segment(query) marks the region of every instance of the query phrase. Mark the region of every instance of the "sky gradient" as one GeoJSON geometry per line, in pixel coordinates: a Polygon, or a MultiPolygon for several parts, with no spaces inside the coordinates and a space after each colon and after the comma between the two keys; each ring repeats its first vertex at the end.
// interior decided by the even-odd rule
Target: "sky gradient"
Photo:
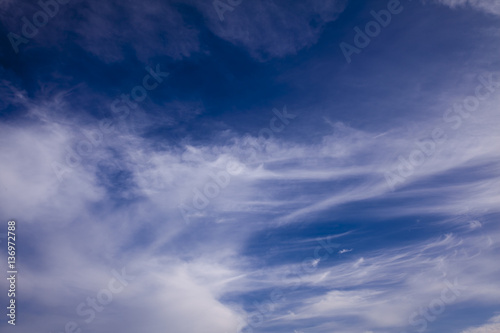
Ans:
{"type": "Polygon", "coordinates": [[[500,57],[500,2],[493,0],[309,0],[123,1],[107,0],[1,0],[0,11],[0,268],[7,277],[7,221],[16,220],[18,274],[16,326],[6,323],[8,280],[0,279],[1,332],[32,333],[149,332],[268,333],[496,333],[500,332],[500,57]]]}

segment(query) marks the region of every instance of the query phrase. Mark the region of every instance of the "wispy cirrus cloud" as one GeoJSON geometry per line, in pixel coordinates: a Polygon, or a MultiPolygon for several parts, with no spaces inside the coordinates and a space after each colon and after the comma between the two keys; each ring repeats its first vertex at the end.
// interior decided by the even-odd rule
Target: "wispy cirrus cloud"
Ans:
{"type": "Polygon", "coordinates": [[[481,326],[469,328],[461,332],[464,333],[494,333],[500,331],[500,320],[499,316],[496,316],[492,318],[485,324],[481,326]]]}
{"type": "Polygon", "coordinates": [[[497,1],[493,0],[436,0],[442,4],[447,5],[453,8],[465,8],[469,7],[489,13],[497,15],[500,15],[500,5],[497,1]]]}
{"type": "Polygon", "coordinates": [[[210,0],[204,4],[194,3],[209,20],[208,27],[219,37],[232,43],[245,48],[250,54],[258,59],[263,60],[295,54],[302,49],[312,46],[316,43],[325,25],[337,19],[344,9],[348,1],[343,0],[328,1],[320,0],[315,0],[304,3],[280,1],[266,2],[248,2],[244,1],[232,11],[225,11],[223,23],[210,0]]]}
{"type": "MultiPolygon", "coordinates": [[[[20,318],[18,332],[61,331],[68,322],[75,322],[82,331],[164,332],[166,326],[175,332],[207,331],[212,332],[396,332],[426,329],[440,333],[443,326],[469,333],[496,330],[496,317],[488,323],[473,310],[482,309],[488,318],[495,315],[499,305],[498,279],[499,153],[498,77],[496,71],[495,21],[463,22],[461,14],[447,16],[446,24],[419,2],[412,2],[404,20],[394,21],[351,68],[337,59],[339,32],[349,31],[369,16],[372,4],[347,2],[242,2],[221,21],[210,2],[101,3],[78,1],[64,8],[16,58],[11,57],[1,66],[0,179],[0,220],[17,219],[23,249],[20,253],[23,282],[18,302],[29,305],[20,318]],[[153,60],[163,60],[161,70],[172,74],[124,117],[110,109],[114,100],[127,97],[142,80],[153,60]],[[122,268],[132,277],[129,284],[89,321],[76,308],[95,299],[100,305],[109,283],[122,268]],[[274,108],[285,103],[292,116],[282,128],[274,108]],[[401,159],[415,162],[412,170],[401,177],[401,159]],[[437,127],[447,139],[430,144],[437,127]],[[106,133],[101,122],[111,120],[115,129],[106,133]],[[229,162],[237,162],[238,172],[227,172],[229,162]],[[197,209],[195,200],[205,196],[206,204],[197,209]],[[386,174],[399,175],[390,187],[386,174]],[[464,31],[477,33],[470,40],[464,31]]],[[[20,1],[12,16],[3,21],[5,29],[19,28],[18,15],[31,15],[38,5],[20,1]]],[[[8,288],[6,280],[0,282],[0,289],[8,288]]],[[[473,17],[485,17],[474,11],[473,17]]]]}
{"type": "MultiPolygon", "coordinates": [[[[359,316],[366,328],[405,326],[408,317],[417,306],[425,306],[442,286],[442,276],[460,276],[464,283],[477,285],[473,293],[464,293],[463,299],[474,299],[493,303],[491,255],[496,243],[475,237],[459,239],[451,236],[407,248],[386,249],[369,255],[356,251],[354,257],[342,262],[318,260],[311,271],[296,277],[285,277],[282,272],[298,271],[300,262],[259,269],[255,258],[241,256],[248,235],[286,226],[290,222],[305,222],[301,216],[321,216],[326,212],[350,203],[374,199],[391,199],[395,194],[386,186],[382,171],[394,162],[381,153],[391,149],[404,151],[416,133],[408,132],[405,139],[400,139],[403,132],[389,133],[372,140],[376,134],[354,129],[339,123],[316,144],[292,143],[277,138],[266,140],[231,133],[229,143],[191,146],[187,141],[179,146],[153,147],[145,138],[131,133],[114,137],[93,152],[60,183],[50,166],[51,161],[63,161],[68,147],[81,138],[73,129],[92,129],[92,122],[75,118],[63,122],[49,121],[50,103],[45,109],[33,109],[31,125],[2,125],[5,137],[16,138],[14,146],[2,149],[2,159],[11,161],[2,181],[7,190],[2,198],[3,205],[17,205],[16,216],[30,223],[56,209],[60,215],[52,223],[37,227],[36,234],[48,234],[54,225],[64,225],[68,232],[61,234],[76,248],[74,253],[57,254],[57,247],[44,249],[43,256],[60,262],[53,270],[61,269],[77,256],[79,265],[96,265],[96,253],[107,253],[99,259],[101,264],[87,271],[103,279],[87,279],[86,274],[77,279],[73,274],[61,276],[61,280],[70,281],[71,288],[58,294],[60,302],[78,305],[84,293],[70,291],[83,285],[86,291],[95,290],[108,273],[106,263],[135,248],[135,255],[127,261],[120,259],[120,264],[128,266],[144,284],[134,285],[116,300],[118,308],[134,311],[134,307],[124,305],[127,299],[135,299],[134,304],[142,304],[137,295],[156,294],[155,301],[146,307],[154,329],[166,320],[175,323],[179,329],[192,327],[187,320],[189,304],[196,300],[216,311],[201,322],[215,328],[233,329],[239,325],[251,307],[226,303],[222,300],[231,295],[247,295],[271,288],[281,288],[288,292],[287,301],[276,306],[263,325],[274,327],[292,322],[299,326],[313,318],[318,330],[340,328],[339,322],[351,316],[359,316]],[[221,170],[228,158],[240,161],[246,166],[207,208],[186,225],[178,209],[179,202],[190,199],[192,188],[199,188],[210,179],[208,172],[221,170]],[[152,310],[176,304],[178,296],[187,304],[161,314],[152,310]],[[205,240],[200,244],[189,241],[198,230],[205,230],[205,240]],[[467,256],[479,246],[482,257],[470,263],[467,256]],[[92,219],[100,215],[99,223],[87,223],[84,230],[77,226],[80,221],[92,219]],[[301,296],[290,286],[297,282],[308,292],[301,296]],[[104,170],[98,160],[115,161],[115,166],[104,170]],[[220,239],[221,231],[233,233],[231,239],[220,239]],[[418,296],[414,303],[402,303],[406,298],[418,296]],[[465,273],[468,266],[474,266],[476,274],[465,273]],[[329,324],[333,311],[338,317],[334,324],[329,324]],[[324,183],[336,184],[336,194],[324,183]],[[77,238],[68,230],[81,229],[77,238]],[[34,173],[32,165],[46,166],[34,173]],[[430,283],[421,284],[423,276],[428,276],[430,283]],[[103,212],[102,203],[111,204],[103,212]],[[358,167],[353,169],[350,161],[355,161],[358,167]],[[114,178],[120,174],[129,175],[124,178],[114,178]],[[143,220],[143,224],[135,224],[137,218],[143,220]],[[45,198],[35,205],[35,198],[45,198]],[[457,262],[468,262],[461,268],[457,262]],[[85,249],[95,249],[85,255],[85,249]],[[301,190],[315,187],[315,191],[301,190]],[[76,186],[80,191],[69,191],[76,186]],[[113,241],[106,240],[112,233],[113,241]],[[190,246],[180,246],[187,241],[190,246]]],[[[449,172],[460,166],[492,163],[498,156],[494,149],[476,149],[493,135],[481,128],[472,146],[460,136],[449,142],[460,147],[461,156],[450,163],[448,153],[438,154],[396,193],[409,201],[403,206],[390,208],[392,216],[406,216],[422,210],[423,199],[416,205],[411,204],[412,198],[424,198],[432,193],[434,198],[446,193],[441,200],[426,203],[425,211],[447,215],[455,213],[464,202],[496,212],[494,178],[475,178],[437,189],[425,186],[425,179],[449,172]],[[465,194],[475,192],[475,200],[465,194]]],[[[300,242],[286,251],[314,251],[308,243],[300,242]]],[[[49,284],[37,292],[40,302],[56,287],[49,284]]],[[[112,324],[106,320],[95,324],[105,328],[112,324]]],[[[46,325],[57,325],[60,319],[55,318],[46,325]]],[[[43,274],[36,269],[25,274],[43,274]]],[[[51,270],[45,273],[47,278],[55,273],[51,270]]],[[[483,220],[481,224],[489,227],[490,222],[483,220]]],[[[274,250],[269,258],[280,254],[274,250]]],[[[59,107],[68,107],[59,101],[59,107]]]]}

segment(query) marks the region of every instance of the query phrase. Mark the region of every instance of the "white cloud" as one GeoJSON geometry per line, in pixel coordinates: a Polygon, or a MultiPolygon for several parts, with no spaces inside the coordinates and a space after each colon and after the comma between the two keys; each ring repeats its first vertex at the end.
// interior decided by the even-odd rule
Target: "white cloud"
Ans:
{"type": "Polygon", "coordinates": [[[500,15],[500,3],[496,0],[435,0],[441,3],[447,5],[453,8],[462,8],[468,6],[491,14],[500,15]]]}
{"type": "Polygon", "coordinates": [[[252,56],[262,60],[266,60],[273,57],[281,57],[296,53],[300,50],[316,43],[325,25],[335,20],[344,9],[347,1],[343,0],[328,1],[324,0],[316,0],[305,2],[292,2],[284,0],[276,1],[244,1],[233,10],[225,12],[222,23],[213,5],[213,1],[194,3],[208,19],[208,26],[219,37],[246,48],[252,56]]]}
{"type": "Polygon", "coordinates": [[[496,333],[500,332],[500,316],[496,316],[492,318],[487,323],[481,326],[477,327],[468,328],[468,329],[462,331],[462,333],[496,333]]]}
{"type": "MultiPolygon", "coordinates": [[[[262,268],[255,261],[242,255],[246,242],[258,233],[281,224],[314,221],[315,215],[358,200],[403,198],[404,204],[377,209],[384,216],[402,217],[417,212],[454,216],[468,206],[492,213],[498,212],[499,176],[494,167],[500,153],[491,143],[499,140],[495,100],[471,124],[465,124],[396,192],[391,192],[383,177],[383,172],[392,167],[399,154],[408,154],[425,131],[395,130],[373,140],[374,134],[337,123],[322,139],[312,143],[285,141],[277,137],[267,141],[226,131],[223,144],[206,143],[195,146],[188,141],[180,142],[181,148],[164,145],[153,148],[147,140],[134,134],[118,133],[98,147],[59,182],[51,167],[53,161],[65,162],[66,150],[82,140],[81,131],[94,129],[97,124],[84,117],[56,119],[49,110],[68,108],[65,104],[56,102],[42,107],[26,104],[32,110],[30,122],[1,125],[0,138],[1,144],[0,159],[8,162],[0,174],[0,182],[5,188],[0,197],[1,219],[14,218],[32,226],[31,245],[49,265],[45,268],[30,265],[25,269],[26,287],[35,303],[50,299],[44,313],[59,315],[43,317],[43,329],[52,330],[74,317],[74,306],[99,290],[109,277],[110,268],[130,267],[138,278],[94,324],[96,329],[117,330],[113,311],[142,314],[147,321],[138,323],[128,318],[121,322],[120,332],[136,332],[140,323],[152,332],[162,331],[166,322],[180,331],[195,331],[202,327],[209,331],[231,331],[246,317],[241,304],[229,305],[223,302],[224,297],[278,288],[289,290],[295,283],[306,288],[323,288],[321,292],[287,292],[287,301],[275,307],[266,325],[283,325],[286,321],[297,323],[309,319],[317,319],[319,328],[349,331],[342,323],[342,319],[356,317],[362,330],[407,326],[408,316],[420,306],[425,306],[440,293],[445,278],[457,277],[468,288],[458,302],[471,301],[493,305],[498,299],[495,232],[489,239],[476,234],[489,226],[489,221],[480,216],[483,227],[464,236],[448,235],[408,247],[388,248],[361,254],[343,262],[313,259],[311,271],[296,277],[285,275],[300,269],[301,262],[262,268]],[[231,183],[186,225],[178,209],[179,202],[191,203],[194,189],[201,189],[212,180],[210,172],[219,173],[232,158],[245,164],[242,172],[231,177],[231,183]],[[485,166],[482,176],[436,187],[427,181],[431,178],[465,168],[473,168],[485,166]],[[121,185],[106,176],[120,172],[130,175],[121,185]],[[105,173],[98,161],[110,162],[105,173]],[[115,200],[112,195],[120,195],[129,201],[115,200]],[[54,241],[48,247],[46,239],[54,241]],[[296,315],[287,317],[289,310],[296,315]]],[[[324,240],[320,237],[309,237],[289,246],[314,252],[309,243],[324,240]]],[[[31,332],[41,328],[39,315],[25,314],[31,332]]],[[[427,129],[443,125],[440,119],[423,121],[420,126],[427,129]]],[[[340,242],[354,232],[342,232],[334,241],[340,242]]],[[[443,218],[444,223],[457,223],[451,219],[443,218]]]]}

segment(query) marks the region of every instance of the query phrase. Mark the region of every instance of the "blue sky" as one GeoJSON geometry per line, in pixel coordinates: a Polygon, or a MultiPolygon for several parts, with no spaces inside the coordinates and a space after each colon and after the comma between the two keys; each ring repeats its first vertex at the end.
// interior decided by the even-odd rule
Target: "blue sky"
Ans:
{"type": "MultiPolygon", "coordinates": [[[[386,0],[164,1],[64,0],[0,1],[0,193],[1,247],[6,247],[7,220],[17,221],[18,291],[16,328],[2,314],[1,332],[94,332],[321,333],[325,332],[398,333],[423,332],[500,333],[499,205],[500,201],[500,111],[500,4],[494,0],[386,0]]],[[[1,250],[1,268],[6,271],[7,253],[1,250]]],[[[9,301],[2,290],[0,300],[6,307],[9,301]]],[[[0,288],[7,291],[9,286],[2,278],[0,288]]]]}

